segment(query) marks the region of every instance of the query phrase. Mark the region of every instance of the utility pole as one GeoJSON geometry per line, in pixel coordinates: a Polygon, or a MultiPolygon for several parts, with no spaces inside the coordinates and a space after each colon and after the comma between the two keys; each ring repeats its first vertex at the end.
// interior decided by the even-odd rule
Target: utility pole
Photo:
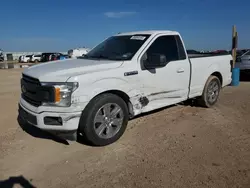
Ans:
{"type": "Polygon", "coordinates": [[[235,67],[236,60],[236,56],[238,41],[238,34],[236,30],[236,26],[234,24],[232,31],[232,59],[233,57],[232,66],[232,81],[231,85],[233,86],[237,86],[239,85],[240,77],[240,69],[235,67]]]}
{"type": "Polygon", "coordinates": [[[237,34],[236,27],[234,24],[232,31],[232,51],[233,63],[232,68],[235,68],[236,57],[237,45],[237,34]]]}

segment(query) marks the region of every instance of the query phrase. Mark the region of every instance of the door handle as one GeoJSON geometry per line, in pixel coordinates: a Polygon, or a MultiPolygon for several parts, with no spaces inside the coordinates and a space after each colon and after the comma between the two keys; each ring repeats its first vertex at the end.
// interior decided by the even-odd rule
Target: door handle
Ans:
{"type": "Polygon", "coordinates": [[[177,68],[177,73],[183,73],[184,71],[184,69],[182,68],[178,69],[177,68]]]}

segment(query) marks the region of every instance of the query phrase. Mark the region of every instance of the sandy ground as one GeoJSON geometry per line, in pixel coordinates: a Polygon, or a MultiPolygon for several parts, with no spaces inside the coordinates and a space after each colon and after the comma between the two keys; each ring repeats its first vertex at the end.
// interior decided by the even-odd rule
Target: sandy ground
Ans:
{"type": "Polygon", "coordinates": [[[60,188],[69,187],[81,188],[102,187],[112,188],[133,187],[150,188],[155,187],[185,188],[206,187],[216,187],[220,188],[227,187],[234,188],[243,187],[250,188],[250,82],[241,82],[240,87],[227,87],[222,92],[218,104],[213,109],[207,109],[185,105],[178,105],[139,117],[129,122],[128,129],[119,141],[106,147],[92,147],[76,142],[72,142],[68,145],[52,137],[37,133],[29,134],[21,129],[17,121],[17,106],[20,93],[19,81],[21,70],[0,70],[0,171],[0,187],[11,187],[14,183],[28,187],[56,187],[60,188]]]}

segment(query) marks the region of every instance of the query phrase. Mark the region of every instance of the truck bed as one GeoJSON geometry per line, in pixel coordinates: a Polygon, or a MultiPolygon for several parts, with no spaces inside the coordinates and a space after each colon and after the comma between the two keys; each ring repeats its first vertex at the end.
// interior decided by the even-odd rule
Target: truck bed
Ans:
{"type": "Polygon", "coordinates": [[[226,86],[226,85],[230,84],[231,80],[231,74],[227,73],[231,71],[231,66],[230,61],[232,60],[232,56],[229,54],[220,55],[216,54],[217,55],[211,54],[206,54],[198,56],[198,54],[196,54],[196,56],[190,58],[191,68],[191,73],[190,94],[190,98],[201,95],[201,93],[208,77],[214,72],[219,71],[221,75],[222,78],[224,78],[222,81],[222,87],[226,86]]]}

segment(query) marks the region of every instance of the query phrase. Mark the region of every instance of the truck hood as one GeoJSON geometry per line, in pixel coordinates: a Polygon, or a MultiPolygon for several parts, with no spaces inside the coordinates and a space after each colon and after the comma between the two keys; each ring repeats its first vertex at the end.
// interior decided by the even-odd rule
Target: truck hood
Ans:
{"type": "Polygon", "coordinates": [[[65,59],[67,60],[62,60],[45,63],[39,64],[40,65],[35,65],[25,69],[23,72],[23,74],[39,79],[42,82],[49,82],[53,81],[60,82],[65,82],[70,77],[88,73],[101,71],[111,69],[117,68],[122,65],[123,62],[121,61],[98,60],[82,59],[65,59]]]}

